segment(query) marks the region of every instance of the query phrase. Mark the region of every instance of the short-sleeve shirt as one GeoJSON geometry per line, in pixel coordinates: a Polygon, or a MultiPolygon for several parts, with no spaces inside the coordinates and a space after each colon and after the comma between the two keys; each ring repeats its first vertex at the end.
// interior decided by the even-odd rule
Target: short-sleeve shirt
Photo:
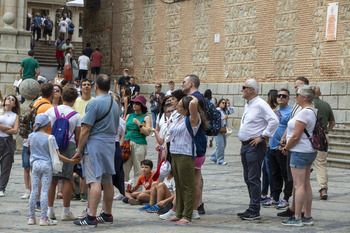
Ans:
{"type": "Polygon", "coordinates": [[[45,29],[45,30],[51,31],[52,31],[53,27],[53,21],[49,19],[47,19],[44,21],[45,29]],[[51,29],[49,30],[49,27],[51,27],[51,29]],[[52,26],[49,26],[50,25],[52,26]]]}
{"type": "Polygon", "coordinates": [[[42,23],[42,19],[39,17],[34,17],[36,18],[32,18],[34,19],[32,20],[34,24],[34,26],[35,28],[40,26],[42,23]]]}
{"type": "Polygon", "coordinates": [[[98,52],[100,51],[96,51],[92,53],[90,58],[92,62],[91,67],[101,67],[101,62],[103,57],[102,53],[98,52]]]}
{"type": "MultiPolygon", "coordinates": [[[[17,116],[17,114],[11,111],[6,111],[5,114],[3,109],[0,109],[0,124],[7,126],[13,127],[15,123],[17,116]]],[[[7,137],[11,135],[4,132],[0,130],[0,137],[7,137]]]]}
{"type": "MultiPolygon", "coordinates": [[[[70,139],[71,142],[75,143],[75,136],[74,132],[76,127],[80,127],[81,125],[81,117],[79,113],[74,114],[69,120],[69,130],[68,134],[70,138],[71,134],[72,136],[70,139]]],[[[59,115],[67,116],[68,115],[72,112],[75,111],[72,107],[65,105],[59,105],[57,108],[59,115]]],[[[56,115],[54,109],[54,107],[53,107],[48,110],[47,110],[45,114],[48,115],[51,121],[51,125],[52,127],[56,119],[56,115]]]]}
{"type": "Polygon", "coordinates": [[[173,176],[169,181],[168,178],[168,177],[166,177],[163,182],[167,187],[169,190],[172,196],[173,194],[174,196],[175,189],[176,191],[175,180],[173,176]]]}
{"type": "MultiPolygon", "coordinates": [[[[287,133],[286,137],[287,141],[288,142],[290,138],[291,138],[293,134],[295,129],[295,124],[297,120],[306,124],[305,128],[308,132],[311,138],[312,136],[316,121],[316,109],[304,108],[306,109],[303,109],[298,113],[288,122],[287,133]]],[[[290,148],[290,151],[295,152],[312,153],[317,151],[312,147],[312,146],[310,141],[304,131],[301,135],[300,139],[296,145],[292,148],[290,148]]]]}
{"type": "Polygon", "coordinates": [[[279,121],[279,125],[275,133],[272,138],[269,139],[269,144],[271,149],[277,149],[280,145],[280,141],[284,133],[288,123],[290,119],[293,108],[290,106],[288,106],[284,108],[278,108],[275,112],[279,121]]]}
{"type": "Polygon", "coordinates": [[[85,114],[85,110],[88,103],[93,99],[95,98],[93,97],[92,97],[88,100],[84,100],[80,97],[79,96],[76,100],[75,104],[73,105],[73,109],[79,113],[82,119],[84,118],[85,114]]]}
{"type": "Polygon", "coordinates": [[[129,82],[130,78],[129,76],[121,76],[118,80],[118,84],[120,87],[123,86],[129,86],[129,82]]]}
{"type": "Polygon", "coordinates": [[[92,52],[93,54],[93,50],[90,48],[85,48],[84,50],[86,54],[86,57],[87,55],[90,59],[92,52]]]}
{"type": "Polygon", "coordinates": [[[129,87],[131,90],[131,95],[134,96],[135,95],[135,91],[136,92],[140,93],[140,86],[136,84],[132,85],[129,85],[129,87]]]}
{"type": "Polygon", "coordinates": [[[88,70],[88,65],[90,61],[89,57],[85,55],[83,55],[78,58],[79,66],[79,70],[88,70]]]}
{"type": "Polygon", "coordinates": [[[58,51],[62,51],[62,47],[66,42],[66,41],[64,38],[63,40],[57,39],[55,43],[55,46],[58,46],[58,51]]]}
{"type": "Polygon", "coordinates": [[[317,117],[319,118],[322,116],[321,122],[322,126],[326,133],[328,133],[328,122],[334,122],[335,120],[333,112],[331,106],[326,102],[318,98],[315,98],[313,102],[315,107],[318,111],[317,113],[317,117]]]}
{"type": "Polygon", "coordinates": [[[35,73],[37,68],[39,68],[39,64],[38,61],[31,57],[29,57],[24,59],[23,59],[20,65],[22,68],[23,66],[23,74],[22,79],[24,80],[29,78],[34,79],[35,79],[35,73]]]}
{"type": "MultiPolygon", "coordinates": [[[[42,104],[37,110],[37,114],[44,113],[49,109],[52,107],[51,101],[50,101],[47,99],[42,97],[40,98],[36,101],[35,102],[33,105],[34,108],[38,106],[40,104],[44,102],[46,103],[44,104],[42,104]]],[[[47,132],[47,134],[51,135],[51,125],[49,129],[47,132]]]]}
{"type": "Polygon", "coordinates": [[[150,178],[146,178],[144,174],[140,175],[139,177],[136,185],[143,185],[143,186],[146,190],[150,190],[151,186],[152,186],[153,180],[152,178],[154,174],[154,172],[152,172],[150,176],[148,177],[150,178]]]}
{"type": "Polygon", "coordinates": [[[72,43],[71,42],[68,46],[67,43],[64,43],[62,46],[62,50],[68,50],[66,49],[71,48],[73,51],[74,47],[72,43]]]}
{"type": "Polygon", "coordinates": [[[90,136],[100,133],[111,134],[116,135],[119,124],[119,107],[117,103],[107,94],[102,94],[91,100],[87,105],[85,111],[85,115],[82,124],[87,124],[91,126],[90,136]],[[107,116],[99,122],[95,123],[95,121],[103,117],[108,111],[110,106],[111,100],[113,101],[111,110],[107,116]]]}
{"type": "Polygon", "coordinates": [[[66,33],[67,31],[67,26],[68,26],[67,22],[66,22],[62,20],[61,20],[59,24],[60,28],[59,32],[66,33]]]}
{"type": "MultiPolygon", "coordinates": [[[[30,158],[30,165],[32,166],[34,161],[39,160],[43,160],[50,163],[52,162],[49,150],[49,141],[48,139],[50,135],[39,132],[34,132],[28,135],[28,141],[30,144],[30,149],[31,153],[30,158]]],[[[54,141],[54,145],[56,149],[59,149],[57,144],[56,139],[52,141],[54,141]]]]}

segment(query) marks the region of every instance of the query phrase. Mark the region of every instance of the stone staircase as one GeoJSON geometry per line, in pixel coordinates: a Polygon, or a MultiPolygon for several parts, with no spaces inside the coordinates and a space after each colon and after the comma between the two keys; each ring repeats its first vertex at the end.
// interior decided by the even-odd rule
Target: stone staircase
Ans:
{"type": "MultiPolygon", "coordinates": [[[[57,66],[57,62],[55,57],[56,51],[56,47],[54,46],[54,42],[50,42],[53,44],[51,46],[47,45],[47,43],[43,41],[39,41],[35,43],[35,45],[34,49],[35,53],[34,58],[38,61],[40,66],[47,67],[55,67],[57,66]]],[[[80,42],[72,42],[72,43],[74,47],[74,58],[77,60],[79,56],[81,56],[82,47],[82,43],[80,42]]]]}
{"type": "Polygon", "coordinates": [[[330,141],[329,146],[327,161],[328,161],[328,166],[334,167],[345,168],[350,169],[350,124],[344,124],[340,125],[336,125],[339,127],[335,127],[329,134],[330,141]]]}

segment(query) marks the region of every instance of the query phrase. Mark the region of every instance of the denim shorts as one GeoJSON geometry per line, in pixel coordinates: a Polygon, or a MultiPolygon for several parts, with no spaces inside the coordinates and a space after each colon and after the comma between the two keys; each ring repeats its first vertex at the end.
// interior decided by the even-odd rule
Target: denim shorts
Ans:
{"type": "Polygon", "coordinates": [[[292,152],[291,150],[290,155],[291,153],[290,163],[290,167],[304,169],[308,166],[311,166],[317,155],[317,152],[308,153],[298,152],[292,152]]]}
{"type": "Polygon", "coordinates": [[[23,146],[22,157],[22,167],[25,168],[29,168],[30,166],[30,157],[27,153],[28,149],[28,147],[23,146]]]}

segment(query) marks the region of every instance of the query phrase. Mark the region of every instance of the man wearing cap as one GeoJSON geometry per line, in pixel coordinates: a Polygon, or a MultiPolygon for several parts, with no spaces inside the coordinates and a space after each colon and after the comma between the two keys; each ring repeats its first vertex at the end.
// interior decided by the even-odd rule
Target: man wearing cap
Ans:
{"type": "Polygon", "coordinates": [[[119,109],[118,105],[108,93],[110,88],[110,78],[106,75],[101,75],[96,79],[95,92],[97,97],[89,102],[86,107],[85,116],[82,121],[82,127],[79,141],[74,158],[79,158],[83,157],[83,174],[86,178],[86,183],[90,184],[89,207],[89,211],[88,216],[80,220],[74,221],[74,224],[82,226],[96,226],[98,222],[102,223],[107,222],[113,224],[112,207],[114,192],[112,181],[112,175],[115,174],[114,162],[115,146],[115,135],[119,126],[119,109]],[[103,200],[103,212],[97,217],[97,208],[101,198],[101,183],[104,191],[103,200]]]}
{"type": "Polygon", "coordinates": [[[116,84],[116,80],[114,80],[114,84],[116,85],[117,85],[116,91],[117,90],[119,94],[120,92],[121,86],[129,86],[130,77],[129,76],[129,71],[128,69],[124,69],[123,74],[123,76],[122,76],[118,79],[118,83],[116,84]]]}
{"type": "Polygon", "coordinates": [[[248,79],[244,84],[241,91],[242,93],[242,97],[247,100],[241,121],[241,125],[238,133],[238,137],[242,144],[241,149],[241,160],[243,167],[243,173],[245,182],[247,185],[250,201],[249,208],[244,212],[236,214],[244,220],[251,220],[260,219],[261,177],[261,167],[267,149],[265,140],[273,136],[278,127],[279,123],[277,116],[266,102],[258,96],[259,89],[260,87],[258,83],[255,79],[248,79]]]}

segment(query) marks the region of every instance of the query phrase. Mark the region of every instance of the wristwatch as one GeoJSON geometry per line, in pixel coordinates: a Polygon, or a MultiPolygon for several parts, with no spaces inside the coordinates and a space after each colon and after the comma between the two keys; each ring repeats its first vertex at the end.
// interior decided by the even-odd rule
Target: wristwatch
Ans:
{"type": "Polygon", "coordinates": [[[283,148],[283,151],[287,152],[289,151],[285,148],[283,148]]]}
{"type": "Polygon", "coordinates": [[[142,123],[139,127],[141,129],[143,127],[142,123]]]}
{"type": "Polygon", "coordinates": [[[260,135],[260,138],[264,140],[265,138],[264,139],[263,135],[260,135]]]}

